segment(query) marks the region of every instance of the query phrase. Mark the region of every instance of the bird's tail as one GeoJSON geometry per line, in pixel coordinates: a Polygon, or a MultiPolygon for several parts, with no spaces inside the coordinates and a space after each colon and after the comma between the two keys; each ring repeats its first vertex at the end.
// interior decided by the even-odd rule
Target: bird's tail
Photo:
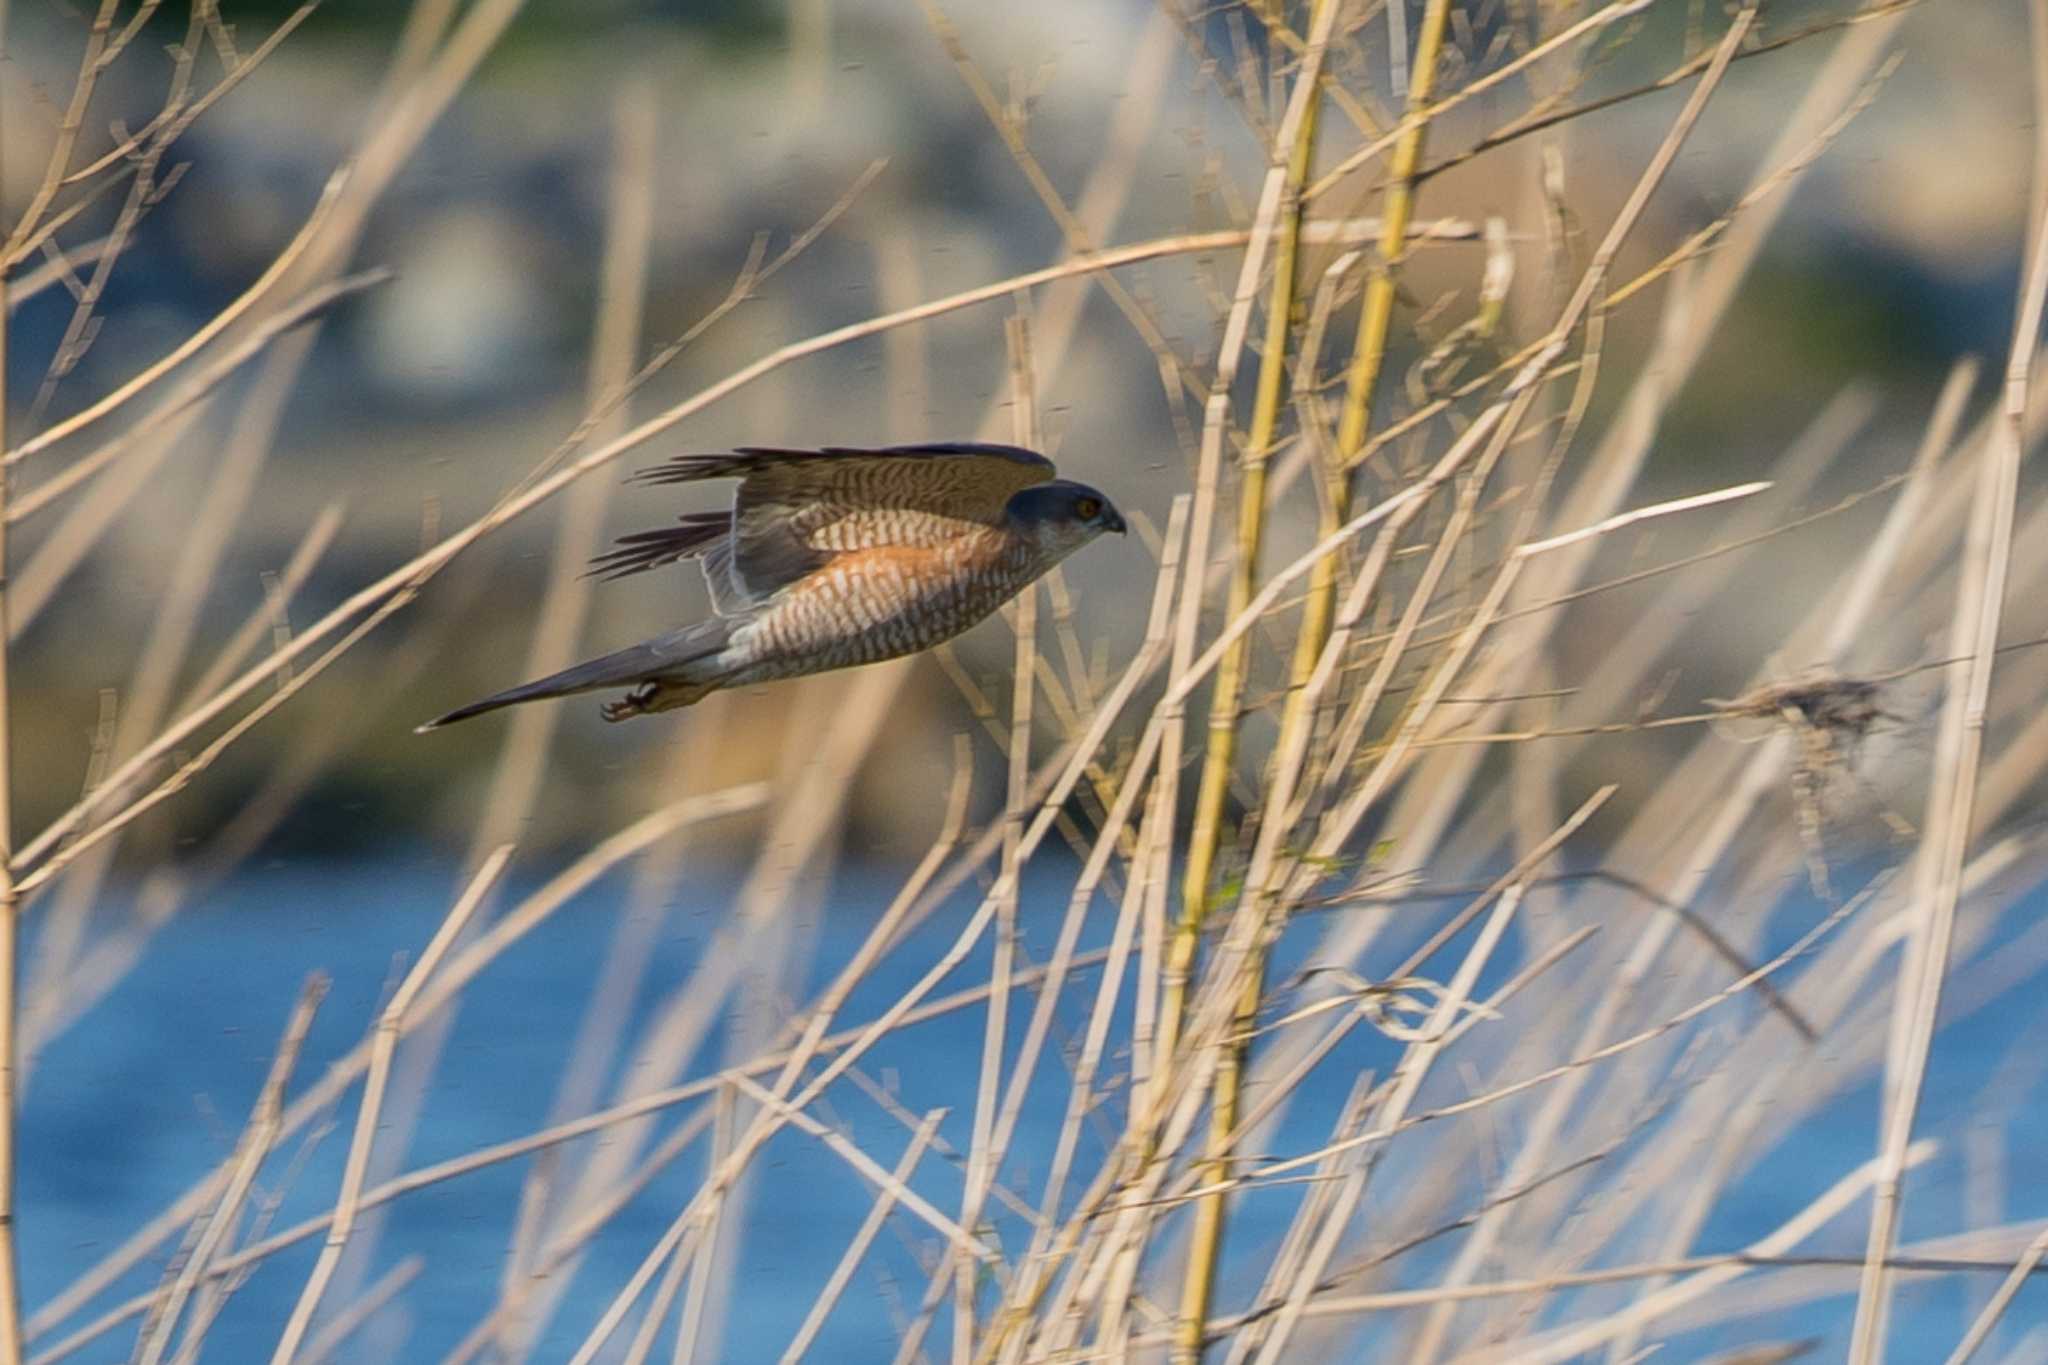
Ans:
{"type": "Polygon", "coordinates": [[[689,667],[710,659],[723,649],[731,636],[727,622],[715,619],[590,660],[549,676],[498,693],[459,708],[416,727],[415,733],[423,733],[482,714],[524,702],[566,696],[654,680],[703,684],[707,693],[718,685],[714,676],[694,676],[704,670],[689,667]]]}

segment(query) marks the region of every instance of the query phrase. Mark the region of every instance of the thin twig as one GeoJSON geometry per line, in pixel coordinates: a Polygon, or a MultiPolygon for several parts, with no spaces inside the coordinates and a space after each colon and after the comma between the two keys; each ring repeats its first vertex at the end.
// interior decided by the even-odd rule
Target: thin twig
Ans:
{"type": "MultiPolygon", "coordinates": [[[[1850,1351],[1852,1365],[1870,1365],[1883,1356],[1891,1280],[1884,1264],[1894,1246],[1902,1198],[1903,1156],[1911,1141],[1950,956],[1954,923],[1976,807],[1977,783],[1996,647],[2008,581],[2033,358],[2048,292],[2048,220],[2035,226],[2006,371],[1999,425],[1981,463],[1949,653],[1969,656],[1960,685],[1950,692],[1943,716],[1929,801],[1929,823],[1916,864],[1916,899],[1924,907],[1901,963],[1886,1070],[1881,1159],[1850,1351]]],[[[2036,71],[2036,109],[2048,110],[2048,62],[2036,71]]],[[[2048,120],[2036,119],[2037,152],[2048,174],[2048,120]]],[[[2029,13],[2037,31],[2048,27],[2048,0],[2035,0],[2029,13]]]]}
{"type": "Polygon", "coordinates": [[[231,1176],[205,1230],[161,1306],[152,1331],[139,1349],[139,1365],[156,1365],[168,1347],[185,1302],[239,1218],[242,1203],[281,1130],[282,1093],[291,1076],[313,1018],[328,988],[327,978],[316,974],[303,987],[234,1157],[231,1176]]]}
{"type": "Polygon", "coordinates": [[[392,1062],[408,1013],[426,981],[436,970],[510,860],[513,846],[504,844],[486,858],[388,1004],[376,1026],[365,1087],[333,1217],[324,1246],[309,1275],[272,1356],[273,1365],[289,1365],[304,1340],[325,1289],[333,1275],[354,1228],[392,1062]]]}

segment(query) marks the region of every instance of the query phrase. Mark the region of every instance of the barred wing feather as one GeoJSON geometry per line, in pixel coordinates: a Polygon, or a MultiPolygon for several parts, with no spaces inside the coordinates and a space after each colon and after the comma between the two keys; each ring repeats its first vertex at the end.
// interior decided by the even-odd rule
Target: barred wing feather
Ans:
{"type": "Polygon", "coordinates": [[[1017,447],[976,443],[952,443],[868,449],[830,448],[811,450],[740,448],[727,455],[684,456],[639,473],[636,483],[671,484],[726,477],[741,478],[730,519],[730,546],[722,551],[708,527],[711,517],[685,518],[684,527],[629,537],[607,558],[614,574],[635,572],[693,554],[702,555],[716,596],[723,589],[740,602],[757,602],[827,565],[839,554],[890,545],[931,546],[949,543],[978,528],[999,524],[1008,498],[1022,489],[1052,479],[1055,467],[1042,455],[1017,447]]]}

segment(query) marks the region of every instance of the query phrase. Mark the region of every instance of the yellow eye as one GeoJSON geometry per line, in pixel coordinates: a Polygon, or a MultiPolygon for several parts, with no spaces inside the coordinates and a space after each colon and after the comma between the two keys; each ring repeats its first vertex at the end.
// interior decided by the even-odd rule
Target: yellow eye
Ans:
{"type": "Polygon", "coordinates": [[[1074,506],[1075,515],[1079,518],[1085,520],[1094,518],[1101,511],[1101,502],[1097,499],[1089,497],[1084,497],[1077,500],[1074,506]]]}

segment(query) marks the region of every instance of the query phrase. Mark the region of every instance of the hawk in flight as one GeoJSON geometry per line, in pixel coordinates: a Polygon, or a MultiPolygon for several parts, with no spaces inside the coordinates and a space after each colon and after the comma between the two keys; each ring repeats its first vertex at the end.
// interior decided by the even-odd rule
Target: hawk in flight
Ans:
{"type": "Polygon", "coordinates": [[[625,536],[591,571],[613,579],[696,558],[710,589],[714,617],[475,702],[418,727],[421,732],[517,703],[617,687],[631,689],[601,710],[608,722],[688,706],[714,691],[886,660],[927,649],[972,627],[1071,553],[1103,533],[1126,531],[1123,519],[1102,492],[1055,476],[1052,462],[1031,450],[994,444],[948,443],[869,449],[800,450],[741,448],[728,455],[683,456],[634,475],[632,481],[656,486],[735,476],[740,481],[730,511],[684,514],[676,526],[625,536]]]}

